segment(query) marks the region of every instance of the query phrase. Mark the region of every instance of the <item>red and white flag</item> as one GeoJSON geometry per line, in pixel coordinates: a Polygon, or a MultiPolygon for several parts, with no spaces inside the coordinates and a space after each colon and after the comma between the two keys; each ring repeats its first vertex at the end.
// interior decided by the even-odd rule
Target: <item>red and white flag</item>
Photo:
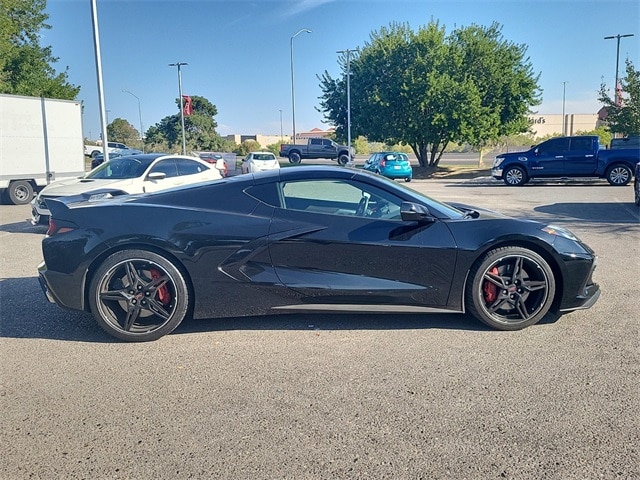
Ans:
{"type": "Polygon", "coordinates": [[[190,96],[186,96],[184,95],[182,96],[183,100],[183,114],[184,116],[188,116],[193,114],[193,109],[192,100],[190,96]]]}

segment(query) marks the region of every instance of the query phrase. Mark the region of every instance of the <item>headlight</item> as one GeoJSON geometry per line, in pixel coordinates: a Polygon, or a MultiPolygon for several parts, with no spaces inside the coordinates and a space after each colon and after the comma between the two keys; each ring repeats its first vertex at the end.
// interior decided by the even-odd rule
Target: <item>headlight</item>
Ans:
{"type": "Polygon", "coordinates": [[[559,236],[577,242],[581,241],[571,232],[567,229],[562,227],[552,225],[548,225],[541,230],[551,235],[559,236]]]}
{"type": "Polygon", "coordinates": [[[495,157],[493,165],[494,168],[500,166],[503,162],[506,159],[503,157],[495,157]]]}

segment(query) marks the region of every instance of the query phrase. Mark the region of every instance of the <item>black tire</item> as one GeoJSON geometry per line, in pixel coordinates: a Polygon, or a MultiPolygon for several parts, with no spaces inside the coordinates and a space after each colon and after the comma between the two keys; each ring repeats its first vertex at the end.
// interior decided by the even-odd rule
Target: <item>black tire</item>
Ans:
{"type": "Polygon", "coordinates": [[[103,329],[116,338],[132,342],[140,342],[156,340],[171,332],[183,321],[190,309],[191,298],[185,277],[173,263],[160,255],[145,250],[124,250],[111,255],[100,265],[92,279],[88,297],[92,314],[103,329]]]}
{"type": "Polygon", "coordinates": [[[634,183],[634,195],[635,205],[639,207],[640,207],[640,180],[636,179],[634,183]]]}
{"type": "Polygon", "coordinates": [[[30,182],[26,181],[11,181],[5,193],[6,200],[13,205],[22,205],[30,203],[32,201],[34,194],[34,190],[30,182]]]}
{"type": "Polygon", "coordinates": [[[410,177],[405,177],[404,181],[407,182],[407,183],[412,181],[412,178],[410,177]]]}
{"type": "Polygon", "coordinates": [[[606,178],[610,185],[615,186],[625,186],[629,183],[633,176],[631,169],[627,166],[622,164],[617,164],[619,165],[614,165],[608,169],[606,174],[606,178]]]}
{"type": "Polygon", "coordinates": [[[297,164],[301,163],[301,157],[299,153],[297,152],[293,152],[289,154],[289,162],[292,164],[297,164]]]}
{"type": "Polygon", "coordinates": [[[519,330],[538,322],[549,312],[555,296],[556,284],[554,275],[548,263],[538,254],[528,249],[520,247],[501,247],[488,252],[476,262],[470,271],[465,292],[465,303],[467,311],[484,323],[498,330],[519,330]]]}
{"type": "Polygon", "coordinates": [[[339,165],[344,166],[349,162],[349,156],[344,154],[338,157],[337,161],[339,165]]]}
{"type": "Polygon", "coordinates": [[[521,167],[515,166],[505,168],[503,175],[503,180],[506,185],[513,186],[520,186],[524,185],[527,181],[527,176],[525,171],[521,167]]]}
{"type": "Polygon", "coordinates": [[[90,158],[94,158],[101,153],[99,150],[96,150],[92,151],[90,156],[92,157],[90,158]]]}

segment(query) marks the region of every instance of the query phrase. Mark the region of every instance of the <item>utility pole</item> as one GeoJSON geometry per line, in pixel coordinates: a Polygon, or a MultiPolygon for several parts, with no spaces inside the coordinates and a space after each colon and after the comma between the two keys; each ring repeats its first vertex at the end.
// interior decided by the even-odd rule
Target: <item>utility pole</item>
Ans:
{"type": "Polygon", "coordinates": [[[631,37],[635,34],[616,34],[618,35],[604,37],[604,39],[617,39],[616,62],[616,68],[614,90],[614,101],[617,106],[620,102],[618,91],[619,65],[619,61],[620,39],[622,38],[631,37]]]}
{"type": "Polygon", "coordinates": [[[563,136],[566,136],[566,128],[565,109],[566,87],[567,81],[562,81],[563,87],[563,96],[562,117],[562,123],[563,121],[562,132],[563,136]]]}
{"type": "Polygon", "coordinates": [[[302,33],[313,33],[308,29],[301,29],[291,36],[290,41],[290,55],[291,77],[291,84],[292,106],[292,118],[293,134],[293,138],[292,143],[296,144],[296,135],[295,112],[295,105],[294,82],[294,67],[293,44],[293,39],[297,36],[302,33]]]}
{"type": "Polygon", "coordinates": [[[351,52],[356,51],[351,49],[348,49],[335,52],[341,54],[346,54],[347,66],[346,76],[347,86],[347,136],[349,155],[349,160],[347,164],[352,167],[353,163],[351,156],[351,119],[350,96],[350,56],[351,52]]]}
{"type": "Polygon", "coordinates": [[[182,154],[186,156],[186,144],[185,129],[184,110],[182,90],[181,66],[188,65],[188,63],[180,62],[169,64],[170,67],[177,67],[178,77],[179,90],[180,108],[181,119],[182,133],[182,154]]]}

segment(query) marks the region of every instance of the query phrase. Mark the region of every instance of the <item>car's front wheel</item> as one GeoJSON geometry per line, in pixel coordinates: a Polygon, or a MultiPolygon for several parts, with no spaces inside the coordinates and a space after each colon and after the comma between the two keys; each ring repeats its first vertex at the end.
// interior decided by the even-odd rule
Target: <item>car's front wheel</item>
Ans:
{"type": "Polygon", "coordinates": [[[606,178],[610,185],[615,186],[623,186],[627,185],[630,181],[633,175],[631,169],[625,165],[616,165],[607,170],[606,178]]]}
{"type": "Polygon", "coordinates": [[[100,326],[110,334],[122,340],[136,342],[155,340],[173,331],[188,314],[190,303],[190,295],[185,276],[172,262],[162,256],[152,252],[136,249],[120,251],[110,256],[100,265],[92,279],[88,296],[92,313],[100,326]]]}
{"type": "Polygon", "coordinates": [[[349,162],[349,156],[347,155],[340,155],[337,160],[339,165],[344,166],[349,162]]]}
{"type": "Polygon", "coordinates": [[[503,180],[506,185],[513,186],[520,186],[525,184],[527,180],[526,173],[522,168],[516,166],[514,167],[508,167],[505,171],[503,175],[503,180]]]}
{"type": "Polygon", "coordinates": [[[488,252],[478,260],[470,272],[465,292],[465,302],[467,311],[484,323],[499,330],[518,330],[537,323],[548,313],[554,300],[556,284],[553,272],[546,260],[534,251],[520,247],[501,247],[488,252]]]}

